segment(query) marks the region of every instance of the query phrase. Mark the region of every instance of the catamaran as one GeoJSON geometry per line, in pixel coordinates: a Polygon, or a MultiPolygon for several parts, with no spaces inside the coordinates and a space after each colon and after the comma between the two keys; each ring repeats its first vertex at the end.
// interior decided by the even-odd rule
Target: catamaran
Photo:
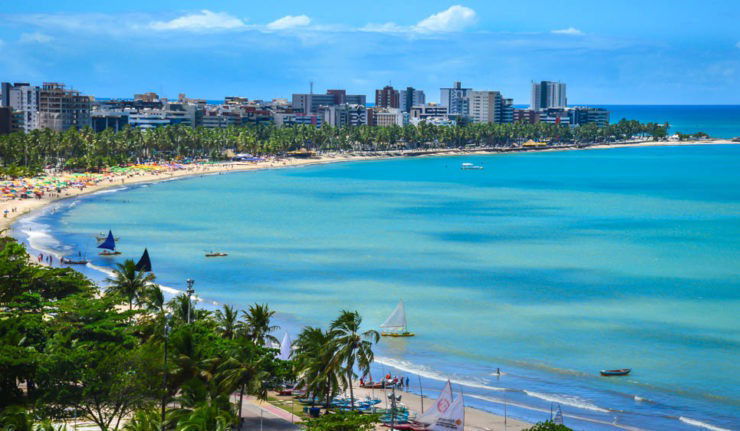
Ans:
{"type": "Polygon", "coordinates": [[[408,331],[407,326],[404,303],[401,299],[397,306],[384,323],[379,326],[384,329],[381,333],[382,336],[399,337],[408,337],[416,335],[408,331]]]}
{"type": "Polygon", "coordinates": [[[109,256],[120,255],[121,252],[115,250],[115,240],[111,230],[109,230],[108,237],[97,247],[103,249],[98,255],[105,256],[109,256]]]}

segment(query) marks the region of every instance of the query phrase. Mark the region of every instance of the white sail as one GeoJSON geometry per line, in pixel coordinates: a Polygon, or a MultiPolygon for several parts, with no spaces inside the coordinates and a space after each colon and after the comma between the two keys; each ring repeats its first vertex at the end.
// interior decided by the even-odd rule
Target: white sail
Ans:
{"type": "Polygon", "coordinates": [[[379,326],[382,328],[386,328],[405,331],[407,326],[406,318],[405,313],[405,308],[402,299],[397,306],[391,314],[384,323],[379,326]]]}
{"type": "Polygon", "coordinates": [[[441,416],[447,412],[453,402],[452,390],[450,381],[448,380],[436,401],[416,419],[419,422],[426,424],[434,424],[441,416]]]}
{"type": "Polygon", "coordinates": [[[277,359],[285,360],[289,360],[292,353],[292,341],[288,333],[286,332],[282,340],[280,347],[280,352],[277,359]]]}
{"type": "Polygon", "coordinates": [[[465,413],[464,406],[463,395],[459,394],[454,400],[447,410],[439,416],[433,425],[428,429],[431,431],[464,431],[464,425],[465,413]]]}

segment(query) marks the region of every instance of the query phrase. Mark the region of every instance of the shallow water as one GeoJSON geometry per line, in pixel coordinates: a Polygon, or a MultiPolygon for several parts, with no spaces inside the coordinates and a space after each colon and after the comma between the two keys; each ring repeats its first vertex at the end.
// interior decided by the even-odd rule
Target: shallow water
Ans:
{"type": "MultiPolygon", "coordinates": [[[[159,283],[181,290],[187,277],[196,279],[196,290],[205,300],[239,305],[265,301],[280,312],[280,323],[293,333],[302,325],[324,325],[343,308],[359,310],[368,327],[377,327],[403,297],[414,338],[381,341],[375,373],[421,374],[425,393],[433,396],[447,377],[462,386],[468,404],[502,414],[505,399],[508,414],[530,421],[546,419],[552,403],[561,404],[567,423],[578,429],[688,429],[740,429],[740,146],[698,146],[641,148],[374,161],[211,176],[140,186],[59,203],[56,210],[17,222],[15,231],[38,248],[89,255],[102,270],[125,258],[136,258],[148,247],[159,283]],[[110,229],[120,238],[121,259],[96,257],[94,234],[110,229]],[[633,367],[627,378],[599,378],[599,369],[633,367]],[[462,161],[485,165],[483,171],[461,171],[462,161]],[[205,250],[227,251],[229,257],[206,259],[205,250]],[[496,367],[506,374],[495,377],[496,367]]],[[[86,272],[100,280],[101,273],[87,267],[86,272]]]]}

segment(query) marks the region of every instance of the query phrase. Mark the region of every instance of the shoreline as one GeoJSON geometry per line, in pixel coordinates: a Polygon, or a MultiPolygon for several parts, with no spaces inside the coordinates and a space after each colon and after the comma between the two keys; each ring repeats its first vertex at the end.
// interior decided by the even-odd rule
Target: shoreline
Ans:
{"type": "Polygon", "coordinates": [[[444,149],[392,151],[369,154],[351,154],[331,153],[323,154],[315,158],[305,159],[292,158],[270,159],[258,162],[223,162],[204,165],[192,164],[183,169],[152,173],[137,173],[133,175],[122,175],[110,177],[108,180],[81,190],[73,188],[66,189],[61,196],[0,201],[0,214],[8,210],[7,216],[0,218],[0,235],[6,235],[15,221],[22,216],[38,210],[56,201],[87,195],[115,187],[124,187],[131,184],[152,183],[197,176],[261,170],[369,160],[375,160],[410,157],[416,157],[482,155],[583,150],[599,150],[615,148],[662,146],[727,145],[740,145],[740,143],[722,139],[712,139],[714,140],[673,142],[667,141],[640,141],[593,145],[582,147],[572,145],[560,147],[540,148],[518,148],[444,149]]]}
{"type": "MultiPolygon", "coordinates": [[[[583,150],[653,146],[678,146],[738,144],[728,141],[674,142],[642,142],[624,143],[609,145],[596,145],[583,148],[563,147],[559,148],[498,150],[493,149],[467,150],[450,149],[425,151],[380,153],[371,155],[357,155],[325,154],[317,158],[272,160],[254,163],[244,162],[230,162],[207,165],[187,165],[185,169],[156,173],[140,173],[113,177],[93,186],[80,190],[71,188],[62,193],[62,196],[51,198],[16,200],[0,203],[0,212],[10,207],[24,208],[23,210],[8,214],[8,218],[3,218],[0,224],[0,229],[8,229],[19,217],[41,209],[50,204],[59,200],[88,195],[108,189],[128,186],[132,184],[153,183],[190,177],[249,171],[357,161],[414,157],[483,155],[507,153],[583,150]],[[125,183],[119,183],[123,179],[125,183]]],[[[504,422],[504,417],[476,408],[466,407],[466,430],[479,430],[502,429],[504,422]]],[[[404,392],[404,402],[410,409],[419,411],[421,396],[404,392]]],[[[522,430],[532,425],[525,422],[508,418],[507,429],[522,430]]]]}

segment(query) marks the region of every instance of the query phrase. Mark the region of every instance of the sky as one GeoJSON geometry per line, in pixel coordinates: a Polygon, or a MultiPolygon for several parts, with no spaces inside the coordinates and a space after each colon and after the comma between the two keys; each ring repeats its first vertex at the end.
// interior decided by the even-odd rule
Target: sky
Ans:
{"type": "Polygon", "coordinates": [[[190,97],[218,100],[230,95],[256,99],[289,98],[292,93],[307,92],[312,81],[316,92],[342,87],[352,94],[367,94],[371,103],[375,89],[391,83],[395,88],[410,86],[426,91],[427,101],[439,101],[439,87],[450,87],[455,80],[477,90],[498,90],[518,104],[529,104],[530,81],[549,80],[567,82],[569,104],[740,104],[740,0],[612,0],[604,3],[591,0],[486,0],[482,1],[396,0],[351,1],[305,0],[260,1],[256,0],[129,0],[122,2],[91,0],[26,0],[21,2],[3,1],[0,10],[0,81],[61,82],[95,97],[127,97],[150,90],[170,98],[184,92],[190,97]]]}

